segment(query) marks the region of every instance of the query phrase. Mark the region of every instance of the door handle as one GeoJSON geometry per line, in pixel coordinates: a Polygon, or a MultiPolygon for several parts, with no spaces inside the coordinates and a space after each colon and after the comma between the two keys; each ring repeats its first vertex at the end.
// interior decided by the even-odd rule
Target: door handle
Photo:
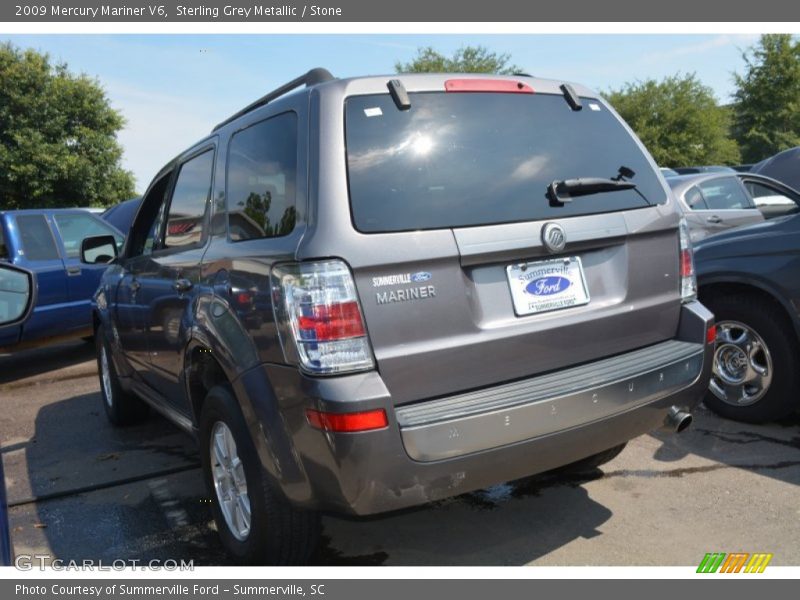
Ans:
{"type": "Polygon", "coordinates": [[[182,293],[188,291],[193,287],[193,283],[189,280],[184,278],[179,278],[173,283],[173,287],[177,292],[182,293]]]}
{"type": "Polygon", "coordinates": [[[67,275],[71,277],[81,275],[82,272],[81,267],[68,267],[66,270],[67,275]]]}
{"type": "Polygon", "coordinates": [[[714,215],[707,217],[707,222],[714,224],[718,224],[722,222],[721,218],[715,215],[714,215]]]}
{"type": "Polygon", "coordinates": [[[140,289],[141,285],[139,281],[135,279],[131,281],[130,286],[131,291],[135,293],[136,292],[140,289]]]}

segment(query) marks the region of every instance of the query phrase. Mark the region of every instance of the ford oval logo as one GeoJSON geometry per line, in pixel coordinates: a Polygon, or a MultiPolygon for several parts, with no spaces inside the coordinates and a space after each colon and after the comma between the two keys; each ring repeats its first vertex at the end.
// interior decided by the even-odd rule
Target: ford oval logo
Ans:
{"type": "Polygon", "coordinates": [[[412,282],[424,282],[430,280],[432,277],[431,273],[427,272],[418,272],[411,275],[410,278],[412,282]]]}
{"type": "Polygon", "coordinates": [[[537,296],[547,296],[557,294],[564,291],[570,287],[573,283],[568,279],[561,276],[546,276],[535,279],[528,283],[525,289],[527,293],[537,296]]]}

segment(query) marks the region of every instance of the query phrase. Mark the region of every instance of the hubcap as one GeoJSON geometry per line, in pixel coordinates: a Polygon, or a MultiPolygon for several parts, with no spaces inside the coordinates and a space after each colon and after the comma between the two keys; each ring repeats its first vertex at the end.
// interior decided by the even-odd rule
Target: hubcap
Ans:
{"type": "Polygon", "coordinates": [[[746,406],[758,402],[767,392],[771,383],[773,372],[771,355],[763,339],[749,326],[737,321],[723,321],[717,324],[717,335],[712,377],[710,388],[713,394],[722,401],[734,406],[746,406]]]}
{"type": "Polygon", "coordinates": [[[228,529],[237,540],[244,541],[249,534],[251,522],[251,509],[242,462],[238,456],[236,444],[231,431],[225,423],[219,421],[214,424],[212,431],[210,453],[213,480],[218,502],[228,529]]]}
{"type": "Polygon", "coordinates": [[[110,370],[107,353],[105,346],[101,346],[100,356],[101,370],[101,379],[106,403],[110,407],[112,406],[113,400],[110,370]]]}

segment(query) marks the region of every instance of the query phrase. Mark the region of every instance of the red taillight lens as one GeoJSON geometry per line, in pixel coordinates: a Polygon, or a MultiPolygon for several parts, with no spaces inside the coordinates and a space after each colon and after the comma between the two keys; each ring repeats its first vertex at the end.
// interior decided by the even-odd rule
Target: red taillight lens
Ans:
{"type": "Polygon", "coordinates": [[[685,278],[686,277],[692,277],[694,274],[694,266],[693,261],[692,254],[691,250],[687,249],[682,249],[680,256],[681,260],[680,263],[680,276],[685,278]]]}
{"type": "Polygon", "coordinates": [[[707,330],[706,343],[710,345],[714,344],[716,340],[717,329],[715,324],[710,326],[707,330]]]}
{"type": "Polygon", "coordinates": [[[356,337],[365,336],[365,331],[358,303],[354,301],[323,305],[313,305],[310,310],[311,314],[298,317],[298,326],[301,332],[313,334],[313,339],[320,341],[338,340],[356,337]]]}
{"type": "Polygon", "coordinates": [[[445,90],[448,92],[488,92],[511,93],[519,93],[534,94],[533,87],[521,82],[511,80],[471,79],[452,79],[445,81],[445,90]]]}
{"type": "Polygon", "coordinates": [[[344,262],[337,259],[280,265],[273,268],[272,276],[273,290],[273,306],[287,361],[300,365],[305,372],[313,374],[336,374],[365,370],[374,368],[374,362],[352,274],[344,262]]]}
{"type": "Polygon", "coordinates": [[[697,295],[697,282],[695,274],[693,252],[688,225],[686,218],[681,218],[679,228],[680,265],[679,263],[681,297],[683,302],[689,302],[696,299],[697,295]]]}
{"type": "Polygon", "coordinates": [[[357,432],[381,429],[388,426],[388,420],[385,410],[379,409],[364,412],[346,413],[330,413],[307,408],[306,412],[308,421],[313,427],[326,431],[339,432],[357,432]]]}

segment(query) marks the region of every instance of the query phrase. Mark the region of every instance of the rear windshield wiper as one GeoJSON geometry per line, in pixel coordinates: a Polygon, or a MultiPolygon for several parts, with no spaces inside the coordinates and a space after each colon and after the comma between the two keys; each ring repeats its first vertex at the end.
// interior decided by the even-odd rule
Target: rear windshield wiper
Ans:
{"type": "Polygon", "coordinates": [[[633,182],[627,181],[621,179],[603,178],[578,178],[552,182],[547,188],[547,195],[552,206],[562,206],[566,203],[571,201],[573,197],[582,196],[614,191],[630,189],[635,189],[637,185],[633,182]]]}

